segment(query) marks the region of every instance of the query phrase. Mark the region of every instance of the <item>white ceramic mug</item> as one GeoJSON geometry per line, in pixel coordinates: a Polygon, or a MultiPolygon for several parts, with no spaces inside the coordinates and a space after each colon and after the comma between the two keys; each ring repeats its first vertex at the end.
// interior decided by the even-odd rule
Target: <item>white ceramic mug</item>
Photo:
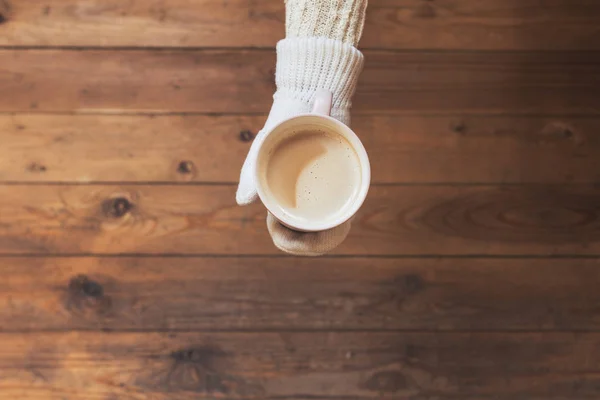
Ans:
{"type": "Polygon", "coordinates": [[[366,150],[356,134],[346,125],[330,116],[332,100],[332,95],[328,92],[317,92],[315,102],[311,113],[299,115],[285,120],[276,125],[266,136],[258,151],[254,174],[258,194],[262,202],[271,214],[282,224],[293,230],[305,232],[316,232],[333,228],[347,221],[355,215],[365,200],[370,184],[370,165],[366,150]],[[298,132],[303,131],[312,129],[337,134],[345,138],[355,151],[359,163],[361,180],[352,198],[339,212],[329,218],[317,221],[298,218],[289,214],[266,189],[266,169],[270,150],[274,148],[284,139],[288,138],[298,132]]]}

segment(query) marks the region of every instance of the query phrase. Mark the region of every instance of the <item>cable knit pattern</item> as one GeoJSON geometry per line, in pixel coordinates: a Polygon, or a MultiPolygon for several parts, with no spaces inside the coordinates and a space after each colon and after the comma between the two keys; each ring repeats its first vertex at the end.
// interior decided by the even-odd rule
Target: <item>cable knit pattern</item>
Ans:
{"type": "Polygon", "coordinates": [[[351,45],[356,46],[362,34],[367,4],[368,0],[286,0],[286,37],[324,37],[341,41],[351,45]]]}
{"type": "Polygon", "coordinates": [[[277,61],[276,76],[277,92],[275,96],[287,97],[310,103],[314,102],[315,92],[319,89],[324,89],[333,93],[333,108],[340,109],[349,109],[351,105],[351,98],[354,93],[359,75],[362,69],[364,58],[361,52],[354,47],[336,40],[318,37],[320,38],[307,38],[285,39],[279,42],[277,46],[277,61]]]}
{"type": "Polygon", "coordinates": [[[317,90],[322,89],[330,91],[333,95],[331,116],[349,125],[351,102],[364,61],[363,54],[354,47],[335,40],[324,38],[296,38],[281,40],[277,45],[277,55],[276,78],[277,91],[274,95],[274,103],[264,129],[269,129],[278,122],[297,114],[310,112],[317,90]]]}

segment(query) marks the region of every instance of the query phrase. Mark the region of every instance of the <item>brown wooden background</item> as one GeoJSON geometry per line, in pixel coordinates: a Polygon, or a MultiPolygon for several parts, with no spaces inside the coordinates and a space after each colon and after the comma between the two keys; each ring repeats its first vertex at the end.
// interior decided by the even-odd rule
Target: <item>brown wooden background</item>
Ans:
{"type": "Polygon", "coordinates": [[[274,45],[284,34],[284,2],[277,0],[0,0],[0,398],[8,400],[155,400],[238,399],[559,400],[600,399],[600,2],[593,0],[371,0],[362,43],[367,62],[353,107],[353,123],[372,157],[374,185],[346,243],[327,258],[306,259],[283,256],[274,249],[267,234],[262,206],[236,207],[234,186],[251,137],[263,124],[273,91],[274,45]]]}

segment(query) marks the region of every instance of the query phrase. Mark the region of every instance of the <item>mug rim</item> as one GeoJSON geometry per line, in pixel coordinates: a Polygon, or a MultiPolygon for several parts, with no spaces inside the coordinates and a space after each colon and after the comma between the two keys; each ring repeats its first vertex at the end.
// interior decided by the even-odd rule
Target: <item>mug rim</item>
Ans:
{"type": "Polygon", "coordinates": [[[334,228],[350,220],[358,211],[363,205],[369,191],[371,178],[370,163],[367,152],[358,136],[351,128],[342,122],[330,116],[316,113],[305,113],[286,119],[280,122],[267,132],[257,152],[256,160],[254,168],[254,178],[258,196],[265,207],[281,224],[293,230],[304,232],[318,232],[334,228]],[[259,175],[259,158],[265,142],[268,136],[282,125],[291,121],[302,119],[307,117],[327,120],[333,123],[337,128],[336,133],[341,135],[350,142],[358,157],[361,169],[361,183],[357,194],[354,200],[340,216],[325,223],[312,222],[308,224],[299,224],[295,221],[289,219],[286,214],[280,212],[275,202],[271,202],[263,189],[259,175]]]}

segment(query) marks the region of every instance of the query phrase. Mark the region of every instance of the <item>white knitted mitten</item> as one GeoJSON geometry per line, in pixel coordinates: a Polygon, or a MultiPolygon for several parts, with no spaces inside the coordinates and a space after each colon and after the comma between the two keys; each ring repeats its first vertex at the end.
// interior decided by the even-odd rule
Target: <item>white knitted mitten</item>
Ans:
{"type": "MultiPolygon", "coordinates": [[[[327,90],[333,94],[331,116],[349,125],[351,100],[354,93],[358,77],[363,65],[363,54],[354,47],[337,40],[320,37],[300,37],[281,40],[277,45],[276,90],[272,107],[265,125],[254,140],[242,168],[236,198],[237,204],[244,205],[254,202],[258,197],[252,171],[255,165],[257,152],[266,135],[277,123],[294,116],[310,112],[315,98],[315,93],[319,90],[327,90]]],[[[339,245],[346,237],[350,228],[350,222],[323,232],[307,233],[296,232],[282,226],[269,214],[267,218],[267,226],[276,246],[286,252],[298,255],[318,255],[326,253],[339,245]]]]}

